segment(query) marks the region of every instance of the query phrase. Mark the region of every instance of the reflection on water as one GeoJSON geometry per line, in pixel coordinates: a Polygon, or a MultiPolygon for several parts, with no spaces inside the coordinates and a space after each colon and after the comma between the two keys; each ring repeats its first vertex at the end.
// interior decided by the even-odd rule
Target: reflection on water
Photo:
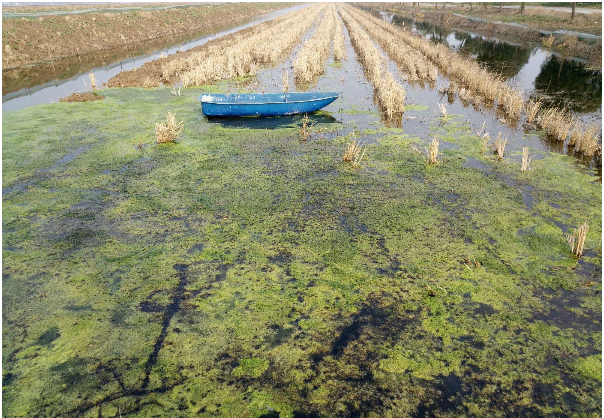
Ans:
{"type": "MultiPolygon", "coordinates": [[[[299,114],[297,115],[291,115],[272,117],[261,117],[257,116],[239,117],[206,117],[208,122],[218,124],[225,128],[246,129],[270,129],[289,128],[301,126],[304,115],[299,114]]],[[[338,121],[331,115],[324,113],[311,113],[307,115],[311,123],[316,125],[323,124],[337,123],[338,121]]]]}
{"type": "Polygon", "coordinates": [[[572,111],[582,113],[598,112],[593,117],[601,120],[602,80],[602,71],[585,68],[587,67],[575,59],[564,59],[541,48],[504,42],[497,39],[488,39],[480,35],[468,32],[446,29],[427,22],[421,22],[409,17],[381,13],[380,17],[399,26],[403,26],[431,41],[441,43],[473,58],[491,71],[500,74],[513,85],[524,90],[531,96],[541,98],[545,103],[562,107],[566,106],[572,111]]]}

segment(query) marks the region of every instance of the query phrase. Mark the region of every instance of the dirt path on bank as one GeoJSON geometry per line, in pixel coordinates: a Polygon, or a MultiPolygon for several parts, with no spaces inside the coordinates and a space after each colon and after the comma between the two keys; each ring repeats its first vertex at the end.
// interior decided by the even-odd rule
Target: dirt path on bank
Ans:
{"type": "Polygon", "coordinates": [[[203,28],[218,24],[228,23],[257,15],[292,6],[292,3],[240,3],[242,4],[200,5],[177,9],[112,13],[91,13],[62,16],[46,16],[35,19],[19,18],[3,19],[2,32],[2,62],[3,70],[76,56],[97,51],[107,50],[157,38],[198,31],[203,28]]]}

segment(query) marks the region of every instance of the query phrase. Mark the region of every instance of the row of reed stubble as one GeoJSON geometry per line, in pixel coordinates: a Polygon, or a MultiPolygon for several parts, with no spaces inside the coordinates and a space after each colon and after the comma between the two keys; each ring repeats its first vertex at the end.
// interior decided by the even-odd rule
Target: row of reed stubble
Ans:
{"type": "Polygon", "coordinates": [[[405,44],[400,42],[397,37],[386,31],[382,30],[380,26],[374,23],[374,21],[367,18],[366,15],[359,13],[357,9],[350,6],[342,5],[351,15],[383,49],[393,61],[395,61],[400,69],[407,77],[409,81],[423,80],[427,80],[431,82],[436,81],[437,75],[437,70],[436,66],[426,59],[417,51],[405,44]]]}
{"type": "Polygon", "coordinates": [[[406,93],[402,86],[397,82],[392,74],[386,68],[386,62],[367,34],[343,7],[339,11],[346,26],[354,49],[355,50],[367,77],[372,82],[381,109],[388,119],[393,120],[397,120],[401,118],[404,111],[404,102],[406,93]]]}
{"type": "Polygon", "coordinates": [[[560,141],[565,141],[570,134],[569,145],[574,146],[576,152],[590,156],[599,150],[598,139],[599,126],[592,124],[584,124],[564,109],[552,108],[542,109],[541,102],[530,100],[525,102],[523,92],[507,85],[502,77],[492,73],[479,65],[476,61],[463,57],[442,44],[435,44],[402,28],[395,26],[366,12],[356,9],[355,16],[363,16],[367,21],[371,22],[415,50],[419,51],[422,55],[433,63],[448,77],[463,86],[460,90],[460,95],[469,96],[468,91],[472,92],[471,96],[482,103],[499,107],[510,120],[518,120],[523,114],[529,123],[533,123],[539,128],[545,130],[548,135],[560,141]],[[482,96],[478,100],[477,95],[482,96]]]}
{"type": "Polygon", "coordinates": [[[293,65],[294,69],[294,76],[297,83],[309,83],[317,76],[323,73],[325,69],[324,64],[326,59],[329,54],[332,40],[334,33],[336,16],[333,7],[331,6],[324,11],[323,16],[313,36],[304,42],[293,65]]]}

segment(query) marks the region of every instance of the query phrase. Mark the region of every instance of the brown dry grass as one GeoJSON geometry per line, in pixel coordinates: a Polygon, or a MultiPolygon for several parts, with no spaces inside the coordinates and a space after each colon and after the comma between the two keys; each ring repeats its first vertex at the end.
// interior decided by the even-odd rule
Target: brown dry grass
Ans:
{"type": "Polygon", "coordinates": [[[507,143],[507,138],[503,138],[501,134],[500,132],[495,140],[493,146],[496,154],[499,161],[503,160],[505,147],[507,143]]]}
{"type": "Polygon", "coordinates": [[[540,99],[536,101],[532,100],[527,101],[525,105],[525,109],[526,121],[529,123],[533,123],[542,105],[542,101],[540,99]]]}
{"type": "Polygon", "coordinates": [[[430,144],[429,143],[428,152],[428,162],[431,164],[436,164],[437,162],[438,153],[439,149],[439,139],[435,137],[433,137],[430,144]]]}
{"type": "Polygon", "coordinates": [[[580,136],[578,142],[575,146],[575,150],[580,153],[586,156],[593,156],[601,148],[599,144],[598,139],[599,126],[592,124],[585,127],[580,136]]]}
{"type": "Polygon", "coordinates": [[[311,123],[307,113],[306,115],[305,113],[299,132],[300,132],[300,140],[304,142],[311,136],[310,128],[315,125],[316,121],[311,123]]]}
{"type": "Polygon", "coordinates": [[[184,125],[184,121],[176,122],[175,114],[172,112],[168,112],[167,117],[167,121],[164,123],[159,123],[155,125],[155,139],[157,144],[161,144],[170,142],[174,142],[180,135],[182,131],[184,125]]]}
{"type": "Polygon", "coordinates": [[[354,167],[358,167],[361,161],[365,154],[366,150],[364,147],[366,144],[359,141],[352,140],[351,142],[347,144],[343,157],[342,156],[342,161],[349,163],[354,167]]]}
{"type": "Polygon", "coordinates": [[[522,150],[521,173],[529,170],[530,168],[530,163],[531,159],[529,157],[528,151],[528,147],[523,147],[522,150]]]}
{"type": "MultiPolygon", "coordinates": [[[[466,104],[483,105],[496,105],[502,109],[506,116],[512,120],[518,120],[524,114],[528,123],[537,120],[538,126],[546,131],[548,135],[560,141],[564,141],[571,130],[578,127],[579,122],[563,109],[547,109],[539,114],[542,105],[540,101],[530,101],[525,104],[522,91],[509,87],[499,75],[493,74],[486,69],[481,67],[475,60],[462,56],[439,43],[434,43],[410,32],[404,28],[399,27],[386,22],[358,9],[354,9],[353,13],[356,18],[363,17],[360,21],[364,24],[369,21],[395,37],[402,44],[420,53],[422,57],[417,61],[424,61],[428,60],[438,67],[442,72],[459,85],[458,94],[461,100],[466,104]]],[[[593,155],[599,148],[597,139],[599,128],[594,134],[593,129],[585,137],[585,146],[576,146],[575,150],[586,155],[593,155]]],[[[372,34],[380,43],[385,42],[389,37],[372,30],[372,34]]],[[[560,46],[569,48],[575,40],[567,40],[560,46]]],[[[353,7],[346,6],[347,10],[353,7]]]]}
{"type": "Polygon", "coordinates": [[[571,248],[571,252],[577,256],[577,257],[581,257],[583,253],[585,241],[589,227],[587,220],[576,229],[574,229],[572,233],[566,236],[568,244],[571,248]]]}

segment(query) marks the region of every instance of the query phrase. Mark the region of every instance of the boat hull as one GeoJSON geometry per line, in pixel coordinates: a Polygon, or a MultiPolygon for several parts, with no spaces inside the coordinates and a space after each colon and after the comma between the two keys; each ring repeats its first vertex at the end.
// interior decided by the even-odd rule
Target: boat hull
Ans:
{"type": "Polygon", "coordinates": [[[330,104],[339,97],[339,93],[274,93],[270,94],[237,94],[233,95],[211,94],[200,96],[201,105],[203,114],[207,116],[229,117],[238,116],[273,116],[290,115],[314,112],[330,104]]]}

